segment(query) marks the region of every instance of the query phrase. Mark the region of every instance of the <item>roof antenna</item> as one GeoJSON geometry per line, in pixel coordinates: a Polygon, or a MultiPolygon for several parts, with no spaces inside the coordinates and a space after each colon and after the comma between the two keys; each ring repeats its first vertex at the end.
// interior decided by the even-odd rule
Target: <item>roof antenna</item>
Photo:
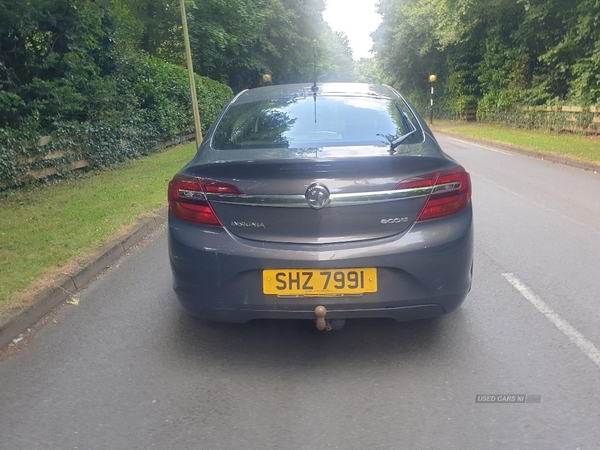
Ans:
{"type": "Polygon", "coordinates": [[[311,88],[312,94],[313,92],[314,106],[314,113],[315,125],[317,122],[317,109],[316,105],[317,93],[319,89],[317,85],[316,64],[316,39],[313,43],[313,85],[311,88]]]}

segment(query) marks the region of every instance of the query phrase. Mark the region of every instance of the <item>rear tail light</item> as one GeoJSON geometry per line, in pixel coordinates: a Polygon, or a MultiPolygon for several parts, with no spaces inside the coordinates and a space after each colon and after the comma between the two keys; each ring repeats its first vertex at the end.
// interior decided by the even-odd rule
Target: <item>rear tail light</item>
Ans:
{"type": "Polygon", "coordinates": [[[206,197],[206,193],[235,194],[242,194],[241,190],[235,186],[225,183],[177,174],[169,184],[168,194],[169,206],[171,213],[178,218],[206,225],[217,226],[223,226],[206,197]]]}
{"type": "Polygon", "coordinates": [[[469,203],[471,196],[471,181],[469,175],[461,165],[451,169],[410,178],[401,182],[396,185],[395,189],[400,189],[423,188],[434,187],[423,209],[417,219],[417,221],[421,221],[445,217],[459,212],[466,208],[469,203]]]}

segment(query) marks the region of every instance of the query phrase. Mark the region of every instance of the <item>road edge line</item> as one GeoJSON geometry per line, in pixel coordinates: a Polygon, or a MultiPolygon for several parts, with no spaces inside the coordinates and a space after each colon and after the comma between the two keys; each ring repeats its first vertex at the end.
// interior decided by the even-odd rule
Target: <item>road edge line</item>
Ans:
{"type": "Polygon", "coordinates": [[[513,156],[514,154],[515,153],[511,152],[505,150],[502,150],[488,146],[484,146],[477,143],[467,141],[467,140],[458,139],[454,137],[447,137],[449,140],[466,144],[470,145],[484,149],[494,152],[510,156],[513,156]]]}
{"type": "Polygon", "coordinates": [[[502,276],[528,301],[543,315],[593,362],[600,368],[600,350],[595,346],[593,342],[588,339],[540,298],[526,285],[517,277],[511,273],[503,273],[502,276]]]}

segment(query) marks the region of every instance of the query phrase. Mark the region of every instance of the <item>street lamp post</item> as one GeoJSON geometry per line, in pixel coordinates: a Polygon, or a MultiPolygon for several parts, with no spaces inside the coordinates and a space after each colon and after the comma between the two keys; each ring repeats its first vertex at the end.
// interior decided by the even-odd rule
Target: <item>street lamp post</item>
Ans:
{"type": "Polygon", "coordinates": [[[434,124],[433,123],[433,106],[434,102],[433,98],[434,94],[434,83],[436,82],[437,78],[435,74],[431,74],[429,77],[430,87],[430,125],[434,124]]]}
{"type": "Polygon", "coordinates": [[[200,117],[198,109],[198,105],[194,74],[192,60],[186,14],[184,0],[180,0],[180,6],[182,19],[182,23],[184,35],[184,40],[187,64],[190,86],[193,113],[195,128],[196,144],[198,148],[202,142],[202,137],[200,117]]]}

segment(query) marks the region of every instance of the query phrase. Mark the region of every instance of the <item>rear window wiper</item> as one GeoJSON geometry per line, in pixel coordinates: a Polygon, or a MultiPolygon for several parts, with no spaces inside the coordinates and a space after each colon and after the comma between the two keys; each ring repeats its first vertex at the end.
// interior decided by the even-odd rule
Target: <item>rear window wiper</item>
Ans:
{"type": "Polygon", "coordinates": [[[409,131],[394,140],[390,142],[390,150],[393,151],[401,144],[412,135],[417,131],[417,129],[408,116],[396,103],[394,104],[400,115],[404,129],[409,131]]]}

